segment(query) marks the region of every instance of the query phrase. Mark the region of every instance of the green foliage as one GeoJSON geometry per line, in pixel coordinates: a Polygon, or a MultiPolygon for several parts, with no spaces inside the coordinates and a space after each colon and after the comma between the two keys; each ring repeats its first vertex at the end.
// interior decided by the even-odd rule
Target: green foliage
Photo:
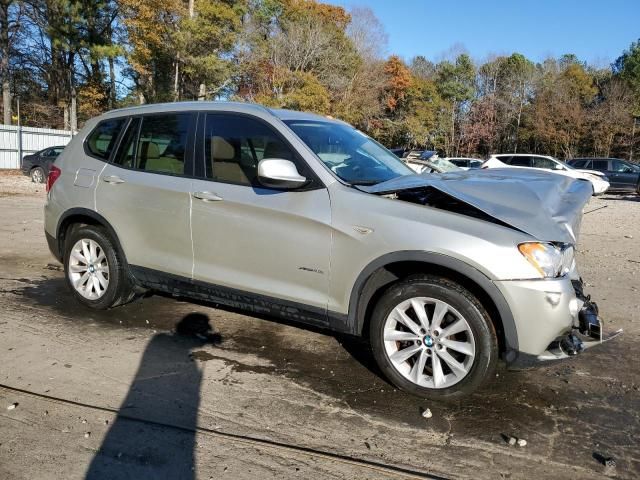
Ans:
{"type": "Polygon", "coordinates": [[[407,64],[399,57],[385,52],[383,28],[369,8],[350,9],[314,0],[40,0],[24,2],[24,21],[12,23],[19,27],[10,49],[6,38],[0,38],[0,49],[11,61],[0,69],[11,74],[11,87],[21,96],[23,111],[42,126],[69,127],[60,120],[73,115],[72,108],[77,102],[80,122],[111,108],[139,103],[199,99],[234,99],[261,103],[271,106],[309,111],[344,119],[389,146],[429,147],[448,155],[485,154],[496,151],[533,151],[561,155],[627,155],[639,141],[633,135],[633,115],[640,115],[640,40],[631,44],[609,69],[594,69],[571,53],[535,64],[520,53],[494,57],[477,66],[466,53],[437,63],[418,55],[407,64]]]}

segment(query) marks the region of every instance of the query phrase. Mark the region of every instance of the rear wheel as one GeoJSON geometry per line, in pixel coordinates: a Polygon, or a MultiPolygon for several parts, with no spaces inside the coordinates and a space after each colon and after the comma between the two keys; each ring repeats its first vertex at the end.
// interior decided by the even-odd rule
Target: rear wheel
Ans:
{"type": "Polygon", "coordinates": [[[498,349],[496,333],[486,311],[474,296],[460,285],[444,278],[425,275],[411,276],[391,286],[380,299],[374,311],[370,326],[370,335],[374,356],[381,369],[392,383],[405,391],[428,398],[459,397],[469,394],[493,376],[498,354],[498,349]]]}
{"type": "Polygon", "coordinates": [[[88,307],[96,309],[105,309],[126,303],[134,297],[134,290],[124,262],[113,241],[103,227],[89,225],[73,227],[65,242],[65,271],[67,282],[76,299],[88,307]]]}
{"type": "Polygon", "coordinates": [[[36,167],[31,170],[30,176],[33,183],[44,183],[45,181],[45,175],[44,170],[40,167],[36,167]]]}

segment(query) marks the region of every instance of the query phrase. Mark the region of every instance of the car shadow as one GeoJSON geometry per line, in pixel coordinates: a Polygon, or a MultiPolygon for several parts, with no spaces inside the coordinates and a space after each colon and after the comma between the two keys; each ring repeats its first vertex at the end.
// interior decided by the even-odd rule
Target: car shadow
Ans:
{"type": "Polygon", "coordinates": [[[640,202],[640,195],[633,193],[621,193],[617,194],[612,192],[611,194],[607,194],[600,197],[601,200],[610,201],[608,200],[619,201],[640,202]]]}
{"type": "Polygon", "coordinates": [[[219,345],[223,338],[213,332],[207,315],[193,312],[181,319],[173,332],[155,334],[147,344],[137,371],[114,422],[110,427],[86,474],[86,479],[136,479],[149,478],[188,479],[195,478],[194,452],[202,373],[196,362],[189,356],[190,352],[207,344],[219,345]],[[161,426],[168,424],[178,428],[168,428],[161,426]]]}

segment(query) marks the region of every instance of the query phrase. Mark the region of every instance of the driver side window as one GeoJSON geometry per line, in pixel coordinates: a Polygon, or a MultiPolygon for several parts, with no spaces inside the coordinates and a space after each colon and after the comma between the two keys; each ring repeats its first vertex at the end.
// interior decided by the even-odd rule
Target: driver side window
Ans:
{"type": "Polygon", "coordinates": [[[560,169],[556,163],[549,159],[540,157],[533,157],[533,167],[537,168],[548,169],[560,169]]]}
{"type": "Polygon", "coordinates": [[[295,155],[291,148],[268,127],[261,122],[247,117],[222,114],[209,114],[206,116],[204,146],[205,171],[206,178],[217,181],[242,185],[258,185],[257,170],[259,161],[266,158],[274,158],[288,160],[298,163],[295,155]]]}

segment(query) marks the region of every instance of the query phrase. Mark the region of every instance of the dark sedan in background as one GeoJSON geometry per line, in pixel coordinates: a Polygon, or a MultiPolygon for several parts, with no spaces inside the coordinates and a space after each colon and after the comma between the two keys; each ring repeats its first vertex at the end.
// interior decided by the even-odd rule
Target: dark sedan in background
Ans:
{"type": "Polygon", "coordinates": [[[575,158],[566,162],[574,168],[584,170],[592,170],[600,172],[606,175],[610,183],[610,191],[629,192],[634,192],[640,194],[640,165],[620,159],[610,158],[575,158]]]}
{"type": "Polygon", "coordinates": [[[50,166],[65,147],[63,146],[53,146],[23,157],[21,169],[24,175],[30,176],[33,182],[38,183],[44,183],[48,175],[50,166]]]}

